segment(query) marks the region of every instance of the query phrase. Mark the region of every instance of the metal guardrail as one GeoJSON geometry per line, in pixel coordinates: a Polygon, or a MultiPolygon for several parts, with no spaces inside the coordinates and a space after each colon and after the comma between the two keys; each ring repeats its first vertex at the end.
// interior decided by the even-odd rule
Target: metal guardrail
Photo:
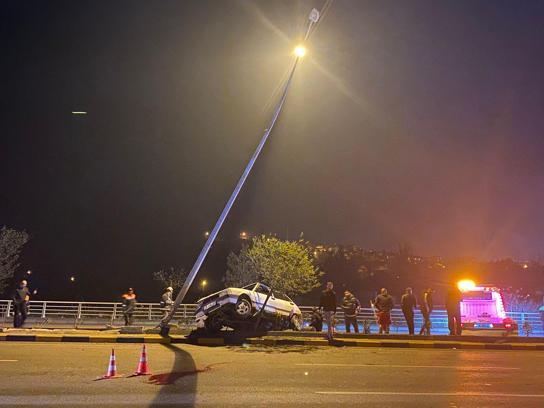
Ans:
{"type": "MultiPolygon", "coordinates": [[[[41,325],[57,323],[62,323],[77,326],[96,324],[118,324],[123,322],[122,304],[118,302],[81,302],[59,301],[29,301],[29,317],[32,322],[41,325]]],[[[161,308],[159,303],[137,303],[133,314],[134,324],[146,325],[157,324],[164,315],[164,308],[161,308]]],[[[531,326],[534,335],[544,333],[542,320],[539,312],[508,312],[507,315],[513,318],[518,324],[521,334],[523,334],[522,324],[527,323],[531,326]]],[[[196,304],[182,304],[173,319],[188,324],[194,320],[196,309],[196,304]]],[[[442,309],[435,309],[431,315],[432,328],[445,330],[447,326],[447,312],[442,309]]],[[[10,320],[13,316],[12,300],[0,300],[0,322],[11,324],[10,320]]],[[[401,309],[393,309],[391,314],[392,322],[392,331],[407,327],[401,309]]],[[[368,321],[374,323],[375,318],[371,308],[363,308],[358,315],[359,322],[368,321]]],[[[308,321],[312,310],[312,306],[300,306],[305,321],[308,321]]],[[[417,309],[414,316],[415,326],[420,327],[424,321],[421,314],[417,309]]],[[[339,323],[343,323],[343,311],[338,311],[337,316],[339,323]]]]}
{"type": "MultiPolygon", "coordinates": [[[[61,321],[72,322],[76,325],[86,322],[104,322],[105,319],[112,324],[119,320],[123,320],[122,303],[114,302],[80,302],[58,301],[30,301],[28,318],[38,319],[43,323],[54,320],[57,322],[61,321]]],[[[145,323],[156,323],[160,321],[164,314],[165,309],[160,307],[160,303],[137,303],[133,315],[134,322],[145,323]]],[[[196,304],[184,304],[176,311],[175,320],[184,321],[190,319],[194,319],[196,308],[196,304]]],[[[0,300],[0,321],[6,322],[11,317],[13,317],[13,305],[11,300],[0,300]]]]}

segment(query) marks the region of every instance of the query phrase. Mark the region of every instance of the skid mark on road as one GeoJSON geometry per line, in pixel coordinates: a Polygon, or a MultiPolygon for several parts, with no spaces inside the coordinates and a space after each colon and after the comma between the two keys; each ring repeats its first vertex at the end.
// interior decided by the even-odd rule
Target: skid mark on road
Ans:
{"type": "Polygon", "coordinates": [[[448,369],[463,370],[494,370],[492,371],[501,370],[520,370],[520,367],[506,367],[484,366],[471,366],[427,365],[405,365],[383,364],[352,364],[330,363],[298,363],[297,366],[332,367],[358,367],[391,368],[421,368],[425,369],[432,368],[448,369]]]}

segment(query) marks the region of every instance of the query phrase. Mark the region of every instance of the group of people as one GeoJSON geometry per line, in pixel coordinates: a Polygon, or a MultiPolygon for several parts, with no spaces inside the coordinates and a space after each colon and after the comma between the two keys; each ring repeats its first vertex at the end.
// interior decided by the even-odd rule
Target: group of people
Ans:
{"type": "MultiPolygon", "coordinates": [[[[31,292],[28,287],[28,282],[23,279],[13,293],[12,300],[14,315],[14,319],[13,324],[14,328],[19,328],[23,326],[27,318],[29,311],[29,305],[31,292]]],[[[127,292],[122,295],[122,311],[124,318],[124,322],[125,326],[130,326],[133,322],[133,317],[137,302],[136,295],[133,288],[128,288],[127,292]]],[[[174,302],[172,297],[173,293],[173,287],[167,287],[162,295],[160,305],[164,313],[162,318],[165,319],[170,311],[174,302]]]]}
{"type": "MultiPolygon", "coordinates": [[[[133,316],[136,306],[137,301],[136,299],[136,295],[133,288],[128,288],[128,291],[122,295],[122,310],[125,322],[125,326],[130,326],[133,322],[133,316]]],[[[161,298],[160,306],[163,311],[163,320],[167,317],[171,309],[174,302],[172,297],[173,293],[173,288],[169,286],[165,290],[161,298]]]]}
{"type": "MultiPolygon", "coordinates": [[[[345,291],[340,305],[337,304],[337,298],[333,282],[328,281],[321,295],[319,306],[314,308],[312,312],[310,326],[317,331],[322,331],[324,321],[327,326],[327,338],[332,339],[335,331],[335,318],[338,307],[343,310],[344,314],[346,333],[350,333],[353,326],[355,333],[359,333],[359,326],[357,318],[361,305],[358,299],[349,291],[345,291]]],[[[423,320],[419,335],[431,335],[431,322],[430,318],[433,307],[433,289],[429,288],[424,291],[419,303],[411,288],[407,287],[401,298],[401,308],[408,327],[409,335],[415,335],[415,325],[414,320],[415,310],[419,307],[423,320]]],[[[391,311],[394,306],[393,298],[388,292],[386,288],[382,288],[376,298],[370,302],[376,321],[379,326],[379,334],[389,334],[391,322],[391,311]]],[[[446,303],[448,315],[448,325],[451,335],[460,335],[462,331],[460,311],[461,292],[455,287],[451,287],[448,292],[446,303]]],[[[369,333],[368,326],[365,326],[365,333],[369,333]]]]}

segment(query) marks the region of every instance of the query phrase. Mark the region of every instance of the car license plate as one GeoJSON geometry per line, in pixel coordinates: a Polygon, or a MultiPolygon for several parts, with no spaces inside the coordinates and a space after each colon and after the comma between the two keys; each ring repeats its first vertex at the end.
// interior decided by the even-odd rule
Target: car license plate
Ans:
{"type": "Polygon", "coordinates": [[[204,306],[204,310],[207,310],[211,308],[217,304],[217,302],[213,301],[215,302],[212,302],[204,306]]]}

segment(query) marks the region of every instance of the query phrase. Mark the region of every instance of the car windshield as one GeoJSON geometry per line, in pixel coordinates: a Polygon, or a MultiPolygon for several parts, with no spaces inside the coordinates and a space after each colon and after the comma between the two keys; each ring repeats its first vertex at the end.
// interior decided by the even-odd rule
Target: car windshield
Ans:
{"type": "Polygon", "coordinates": [[[263,284],[259,284],[257,288],[255,290],[260,293],[268,295],[270,292],[270,288],[263,284]]]}
{"type": "Polygon", "coordinates": [[[256,283],[253,283],[242,287],[242,289],[252,290],[255,287],[256,283]]]}

